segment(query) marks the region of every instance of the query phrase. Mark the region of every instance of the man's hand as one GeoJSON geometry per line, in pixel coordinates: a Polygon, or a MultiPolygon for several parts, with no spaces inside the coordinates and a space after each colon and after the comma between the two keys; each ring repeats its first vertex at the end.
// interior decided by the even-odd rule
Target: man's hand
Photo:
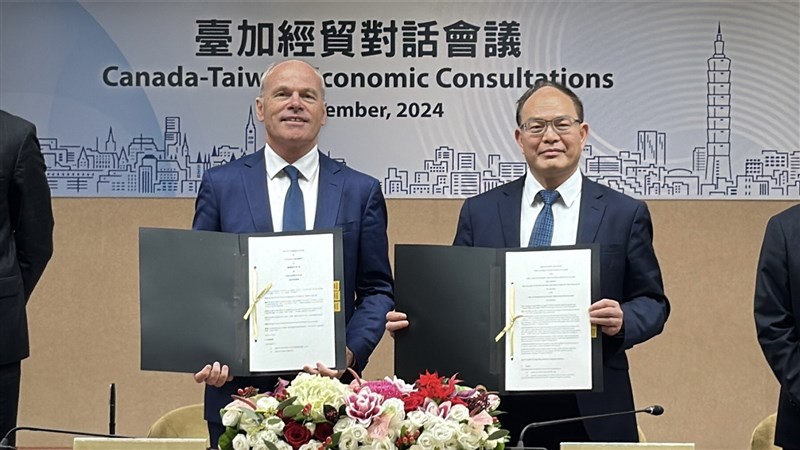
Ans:
{"type": "Polygon", "coordinates": [[[221,387],[227,382],[233,380],[233,376],[229,375],[229,369],[227,365],[222,365],[218,362],[214,362],[213,365],[209,364],[205,366],[202,370],[194,374],[194,378],[197,383],[202,383],[204,382],[208,385],[216,387],[221,387]]]}
{"type": "MultiPolygon", "coordinates": [[[[344,373],[346,369],[337,371],[329,368],[320,362],[317,362],[315,366],[308,365],[304,366],[303,371],[312,374],[317,374],[328,377],[333,378],[340,378],[344,373]]],[[[346,347],[346,363],[348,368],[354,366],[354,355],[350,349],[346,347]]]]}
{"type": "Polygon", "coordinates": [[[386,318],[387,322],[385,326],[386,330],[389,331],[392,336],[394,336],[394,332],[409,327],[409,322],[407,319],[407,315],[404,313],[396,311],[391,311],[387,313],[386,318]]]}
{"type": "Polygon", "coordinates": [[[606,298],[592,304],[589,309],[590,323],[599,326],[603,333],[610,336],[616,336],[620,331],[623,324],[623,312],[618,301],[606,298]]]}

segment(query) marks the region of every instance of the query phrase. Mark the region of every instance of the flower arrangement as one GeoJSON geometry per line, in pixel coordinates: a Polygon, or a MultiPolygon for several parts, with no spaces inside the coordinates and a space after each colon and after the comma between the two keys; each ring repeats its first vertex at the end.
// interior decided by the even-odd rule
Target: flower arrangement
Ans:
{"type": "Polygon", "coordinates": [[[223,450],[359,450],[367,448],[381,450],[439,450],[504,449],[508,431],[501,429],[498,419],[499,397],[483,389],[460,386],[455,376],[447,378],[425,372],[413,385],[396,378],[365,382],[357,377],[349,386],[335,379],[304,373],[297,376],[291,384],[282,379],[272,393],[260,394],[253,388],[241,390],[221,412],[226,431],[220,438],[219,447],[223,450]]]}

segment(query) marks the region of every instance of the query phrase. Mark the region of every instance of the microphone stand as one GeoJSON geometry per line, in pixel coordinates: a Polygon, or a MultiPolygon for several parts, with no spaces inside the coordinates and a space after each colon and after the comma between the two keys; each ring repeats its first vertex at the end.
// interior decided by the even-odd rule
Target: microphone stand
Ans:
{"type": "Polygon", "coordinates": [[[69,430],[42,428],[38,427],[18,426],[20,427],[15,427],[8,431],[4,437],[0,441],[0,448],[5,449],[16,449],[15,446],[8,445],[10,436],[18,431],[32,431],[53,433],[60,434],[66,434],[78,436],[103,437],[110,438],[130,439],[131,437],[127,436],[102,434],[69,430]]]}
{"type": "Polygon", "coordinates": [[[628,414],[635,414],[645,412],[649,414],[657,416],[663,414],[664,408],[659,405],[655,405],[642,409],[630,411],[626,411],[585,416],[530,423],[525,426],[522,430],[517,444],[517,448],[524,448],[524,433],[530,428],[535,428],[566,423],[600,418],[604,418],[628,414]]]}

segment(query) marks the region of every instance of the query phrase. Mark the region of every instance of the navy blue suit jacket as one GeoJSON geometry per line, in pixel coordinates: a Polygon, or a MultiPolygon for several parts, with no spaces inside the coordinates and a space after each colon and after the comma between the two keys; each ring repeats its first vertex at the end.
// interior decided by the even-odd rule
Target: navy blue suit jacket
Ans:
{"type": "MultiPolygon", "coordinates": [[[[314,229],[326,229],[336,227],[342,228],[345,277],[344,286],[347,347],[354,353],[357,372],[364,368],[370,355],[384,333],[386,313],[393,308],[393,280],[388,258],[387,212],[384,198],[377,180],[339,163],[320,153],[319,158],[319,188],[314,229]]],[[[266,177],[264,148],[257,152],[205,172],[197,197],[193,229],[237,233],[273,232],[266,177]]],[[[261,392],[272,391],[276,377],[239,377],[220,388],[206,387],[205,418],[210,422],[221,423],[220,409],[231,401],[230,395],[240,387],[252,386],[259,387],[261,392]]]]}
{"type": "Polygon", "coordinates": [[[800,430],[797,426],[800,421],[800,205],[796,205],[771,218],[766,229],[757,270],[754,307],[756,328],[762,350],[781,387],[779,397],[775,441],[778,446],[796,448],[800,447],[800,430]]]}
{"type": "MultiPolygon", "coordinates": [[[[29,356],[30,351],[26,310],[26,304],[44,271],[53,251],[53,219],[50,190],[45,173],[46,168],[37,137],[35,127],[32,123],[4,111],[0,111],[0,365],[15,363],[29,356]]],[[[3,409],[6,405],[0,405],[0,426],[3,422],[3,409]]]]}
{"type": "MultiPolygon", "coordinates": [[[[614,338],[603,334],[603,393],[580,393],[575,396],[581,416],[632,410],[634,406],[625,350],[645,341],[661,332],[669,314],[670,306],[664,292],[660,269],[652,244],[652,225],[649,212],[645,203],[583,178],[576,244],[600,243],[601,297],[619,301],[623,310],[623,330],[614,338]]],[[[454,245],[499,248],[520,248],[520,220],[522,196],[525,176],[514,181],[467,200],[461,210],[454,245]]],[[[585,421],[586,430],[593,441],[625,442],[638,440],[634,415],[622,415],[611,418],[585,421]]],[[[530,396],[530,408],[536,408],[536,396],[530,396]]],[[[507,411],[514,415],[524,415],[526,411],[507,411]]]]}

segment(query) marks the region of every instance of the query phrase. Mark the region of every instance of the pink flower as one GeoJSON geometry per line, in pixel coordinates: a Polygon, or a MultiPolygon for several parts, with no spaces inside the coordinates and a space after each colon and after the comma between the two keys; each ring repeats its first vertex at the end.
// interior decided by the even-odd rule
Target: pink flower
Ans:
{"type": "Polygon", "coordinates": [[[427,398],[423,405],[423,410],[430,415],[437,416],[443,419],[446,419],[452,406],[450,401],[446,401],[438,405],[434,399],[427,398]]]}
{"type": "Polygon", "coordinates": [[[233,396],[234,400],[224,407],[225,410],[230,409],[237,408],[254,411],[256,410],[256,405],[251,401],[247,399],[235,396],[233,396]]]}
{"type": "Polygon", "coordinates": [[[481,411],[481,412],[469,418],[468,424],[476,429],[482,429],[483,427],[491,425],[493,422],[493,418],[489,413],[485,411],[481,411]]]}
{"type": "Polygon", "coordinates": [[[378,441],[384,439],[388,434],[391,417],[384,415],[379,415],[373,419],[372,424],[368,429],[368,435],[373,439],[378,441]]]}
{"type": "Polygon", "coordinates": [[[358,391],[345,396],[345,410],[347,415],[367,428],[371,424],[372,418],[380,414],[381,410],[382,397],[378,394],[372,392],[370,388],[365,386],[358,391]]]}
{"type": "Polygon", "coordinates": [[[351,372],[354,376],[354,380],[350,383],[350,387],[354,392],[358,392],[363,388],[367,387],[373,392],[381,395],[384,399],[393,398],[397,398],[399,399],[403,397],[403,391],[400,389],[395,381],[387,377],[383,380],[365,381],[361,378],[355,372],[351,370],[351,372]]]}

